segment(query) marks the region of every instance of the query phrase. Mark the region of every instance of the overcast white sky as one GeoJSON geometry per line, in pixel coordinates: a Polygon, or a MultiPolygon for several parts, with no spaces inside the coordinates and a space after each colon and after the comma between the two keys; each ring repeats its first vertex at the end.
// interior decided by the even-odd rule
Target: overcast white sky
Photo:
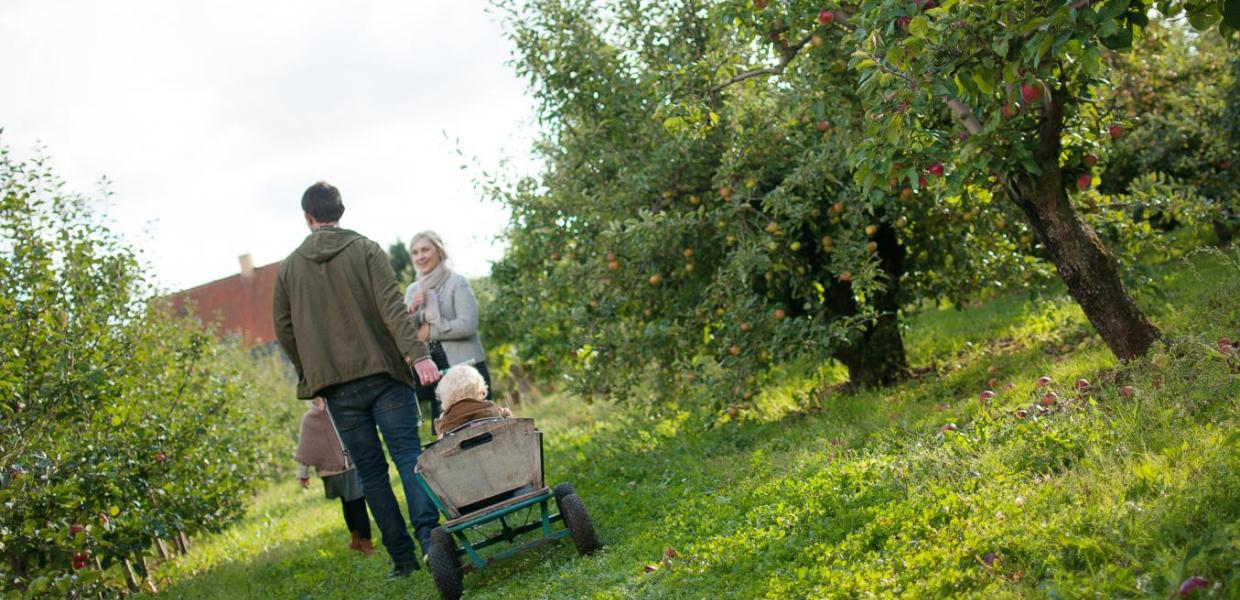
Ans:
{"type": "Polygon", "coordinates": [[[430,2],[407,0],[290,0],[186,2],[147,0],[3,0],[0,4],[0,138],[17,156],[29,156],[38,143],[45,147],[59,173],[77,190],[93,192],[101,175],[109,177],[115,196],[107,210],[113,227],[143,249],[161,284],[170,290],[189,287],[237,273],[239,254],[251,253],[257,266],[283,259],[307,234],[299,206],[300,193],[313,181],[324,178],[340,187],[347,210],[342,223],[384,245],[426,228],[442,233],[457,270],[474,277],[489,272],[489,262],[503,255],[503,241],[495,239],[508,219],[503,207],[477,196],[470,183],[477,169],[462,170],[457,148],[488,170],[510,157],[509,171],[532,172],[529,148],[534,132],[530,99],[507,63],[511,47],[485,0],[430,2]]]}

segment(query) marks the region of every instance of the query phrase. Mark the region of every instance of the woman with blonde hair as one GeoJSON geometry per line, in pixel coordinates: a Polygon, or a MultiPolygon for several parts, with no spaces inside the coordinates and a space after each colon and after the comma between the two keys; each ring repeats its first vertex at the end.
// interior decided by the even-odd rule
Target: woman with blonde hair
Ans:
{"type": "MultiPolygon", "coordinates": [[[[419,337],[428,343],[433,358],[440,369],[463,364],[471,364],[485,380],[487,391],[486,399],[490,399],[491,378],[485,362],[486,356],[478,334],[478,314],[475,297],[467,279],[451,270],[447,264],[448,255],[441,237],[433,231],[424,231],[412,236],[409,247],[411,261],[417,274],[417,280],[406,289],[405,301],[419,333],[419,337]]],[[[432,433],[436,432],[434,422],[443,411],[435,394],[435,385],[418,387],[417,392],[420,399],[430,401],[432,414],[432,433]]]]}

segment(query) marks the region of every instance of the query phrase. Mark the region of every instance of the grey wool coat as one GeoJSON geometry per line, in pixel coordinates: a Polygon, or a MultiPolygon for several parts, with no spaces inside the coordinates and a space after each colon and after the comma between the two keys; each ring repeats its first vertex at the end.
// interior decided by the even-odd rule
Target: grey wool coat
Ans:
{"type": "MultiPolygon", "coordinates": [[[[478,332],[478,312],[475,297],[467,279],[458,273],[452,273],[438,291],[438,305],[440,321],[430,325],[430,341],[440,341],[451,365],[458,365],[472,360],[475,364],[484,362],[486,357],[478,332]]],[[[419,288],[419,283],[415,282],[408,287],[405,294],[405,305],[408,306],[414,294],[419,288]]]]}

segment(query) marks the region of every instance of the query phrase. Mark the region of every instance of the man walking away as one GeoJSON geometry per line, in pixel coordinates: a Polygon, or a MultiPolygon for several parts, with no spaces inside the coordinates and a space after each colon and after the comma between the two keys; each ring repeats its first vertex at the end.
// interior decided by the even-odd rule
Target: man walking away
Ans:
{"type": "Polygon", "coordinates": [[[404,576],[419,568],[412,542],[390,483],[388,467],[378,434],[382,434],[402,482],[415,535],[424,548],[438,518],[435,506],[415,482],[414,471],[421,448],[411,364],[423,384],[433,383],[441,377],[409,317],[386,254],[379,245],[358,233],[338,227],[344,208],[339,190],[322,181],[307,188],[300,202],[311,234],[280,266],[274,292],[273,313],[277,338],[297,371],[299,398],[324,397],[344,444],[359,471],[366,500],[379,527],[383,543],[395,565],[390,577],[404,576]]]}

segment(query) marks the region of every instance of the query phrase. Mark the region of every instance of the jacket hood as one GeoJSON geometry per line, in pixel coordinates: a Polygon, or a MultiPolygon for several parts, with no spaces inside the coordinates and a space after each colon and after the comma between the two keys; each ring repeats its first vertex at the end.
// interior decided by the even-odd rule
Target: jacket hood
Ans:
{"type": "Polygon", "coordinates": [[[329,261],[351,244],[365,238],[356,232],[335,227],[323,227],[311,233],[303,242],[295,253],[315,262],[323,263],[329,261]]]}

